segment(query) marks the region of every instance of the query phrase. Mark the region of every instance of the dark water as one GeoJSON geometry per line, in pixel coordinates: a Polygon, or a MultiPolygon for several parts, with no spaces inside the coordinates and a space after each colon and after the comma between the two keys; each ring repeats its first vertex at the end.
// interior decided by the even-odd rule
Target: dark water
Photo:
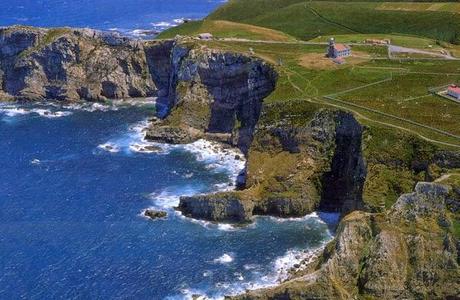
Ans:
{"type": "Polygon", "coordinates": [[[305,253],[300,249],[315,249],[331,238],[326,224],[316,215],[285,221],[269,218],[258,218],[252,226],[237,229],[227,225],[217,225],[183,218],[171,209],[180,195],[224,189],[232,180],[239,163],[235,163],[232,155],[223,158],[201,149],[199,143],[192,147],[175,147],[163,146],[161,153],[143,153],[134,151],[129,146],[143,143],[137,125],[152,114],[152,108],[133,106],[116,110],[103,106],[90,106],[75,108],[12,105],[0,104],[0,299],[108,298],[161,299],[168,297],[183,299],[196,292],[214,297],[261,285],[273,284],[283,273],[283,269],[294,264],[305,253]],[[142,210],[152,205],[168,209],[169,217],[165,220],[150,221],[138,215],[142,210]],[[111,153],[97,146],[108,143],[113,146],[111,153]]]}
{"type": "Polygon", "coordinates": [[[1,0],[0,5],[0,26],[18,24],[47,27],[67,26],[76,27],[87,27],[106,30],[115,30],[132,35],[142,36],[141,30],[161,30],[180,23],[182,19],[196,19],[203,18],[223,2],[219,0],[1,0]]]}

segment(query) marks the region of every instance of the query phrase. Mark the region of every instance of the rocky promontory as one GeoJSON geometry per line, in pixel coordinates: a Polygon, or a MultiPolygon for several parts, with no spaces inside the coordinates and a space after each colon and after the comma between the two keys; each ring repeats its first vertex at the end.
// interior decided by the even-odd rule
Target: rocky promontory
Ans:
{"type": "Polygon", "coordinates": [[[185,215],[216,221],[249,221],[253,215],[272,215],[281,217],[302,216],[318,209],[337,212],[344,214],[363,207],[362,191],[366,175],[366,169],[361,148],[363,129],[351,114],[339,111],[321,110],[302,126],[294,126],[283,123],[257,127],[254,140],[249,149],[245,188],[240,191],[228,192],[206,195],[182,197],[179,208],[185,215]]]}
{"type": "MultiPolygon", "coordinates": [[[[156,41],[147,41],[135,40],[112,33],[89,29],[57,28],[50,29],[18,26],[0,28],[0,87],[2,98],[21,100],[103,101],[109,99],[117,99],[143,97],[158,97],[168,108],[172,108],[186,96],[196,99],[207,93],[215,97],[214,110],[230,118],[233,117],[225,111],[229,101],[243,101],[231,99],[240,96],[249,96],[254,101],[259,101],[273,89],[276,75],[267,64],[260,60],[242,55],[225,53],[203,49],[195,49],[195,45],[180,42],[176,40],[156,41]]],[[[209,124],[209,131],[219,131],[215,125],[209,124]]],[[[214,100],[202,98],[203,104],[214,100]]],[[[186,124],[192,127],[203,124],[186,124]]],[[[242,108],[234,104],[234,110],[242,108]]],[[[216,118],[211,121],[219,125],[216,118]]],[[[200,112],[200,108],[196,107],[195,111],[200,112]]]]}
{"type": "MultiPolygon", "coordinates": [[[[158,116],[150,120],[145,137],[153,141],[171,143],[187,143],[204,138],[239,148],[246,158],[246,167],[239,173],[236,190],[181,198],[178,208],[185,216],[214,221],[250,222],[254,215],[269,215],[281,217],[303,216],[316,210],[338,212],[343,217],[337,229],[336,237],[309,267],[292,271],[291,278],[276,288],[249,292],[238,299],[352,299],[360,298],[399,299],[435,299],[460,297],[459,244],[460,185],[457,178],[460,167],[460,154],[455,151],[443,149],[415,135],[382,126],[363,126],[354,114],[324,106],[305,99],[264,103],[264,99],[275,89],[277,78],[276,67],[254,56],[230,51],[212,49],[189,40],[141,41],[93,30],[64,28],[49,29],[14,26],[0,29],[0,98],[8,100],[102,101],[138,97],[156,97],[158,116]],[[447,181],[447,185],[432,182],[447,181]]],[[[153,218],[166,217],[164,212],[149,210],[144,215],[153,218]]]]}
{"type": "Polygon", "coordinates": [[[360,298],[371,299],[457,299],[460,295],[459,246],[453,234],[455,230],[451,216],[452,212],[448,202],[460,202],[460,195],[453,193],[448,186],[432,183],[421,182],[417,184],[413,193],[402,195],[388,212],[376,214],[356,211],[346,216],[340,223],[335,240],[329,244],[321,255],[306,269],[293,273],[291,278],[276,288],[249,292],[233,299],[356,299],[360,298]]]}

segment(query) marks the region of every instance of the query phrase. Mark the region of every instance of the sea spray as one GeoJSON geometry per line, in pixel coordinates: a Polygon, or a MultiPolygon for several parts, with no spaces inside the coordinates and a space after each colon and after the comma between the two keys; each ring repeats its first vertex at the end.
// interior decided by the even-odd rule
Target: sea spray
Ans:
{"type": "MultiPolygon", "coordinates": [[[[81,106],[70,104],[69,108],[46,106],[16,105],[17,110],[34,108],[73,112],[67,119],[63,117],[50,120],[37,114],[16,115],[22,122],[18,129],[29,128],[35,133],[25,140],[15,126],[0,123],[0,135],[5,142],[0,146],[7,157],[5,168],[6,195],[13,200],[4,203],[10,213],[4,217],[12,221],[24,218],[42,220],[65,220],[58,226],[47,227],[45,222],[27,229],[41,239],[36,243],[19,230],[11,237],[6,233],[7,243],[2,243],[6,257],[4,261],[25,274],[36,272],[28,268],[14,243],[18,236],[32,244],[31,251],[50,252],[42,240],[58,245],[60,252],[51,252],[53,260],[44,255],[37,277],[49,276],[49,265],[53,265],[53,273],[60,278],[62,285],[51,292],[65,299],[82,288],[92,291],[107,283],[111,293],[126,298],[147,298],[163,299],[169,295],[176,295],[179,300],[199,294],[212,299],[243,292],[248,289],[275,285],[289,276],[289,270],[295,263],[303,267],[302,260],[307,259],[333,237],[319,212],[302,218],[281,219],[257,216],[250,225],[240,227],[233,224],[220,224],[186,218],[174,210],[181,195],[204,193],[233,188],[234,173],[245,163],[241,158],[235,159],[233,152],[201,141],[196,146],[153,144],[143,139],[148,113],[135,108],[113,108],[108,104],[81,106]],[[147,206],[144,199],[156,207],[168,210],[169,217],[161,222],[147,222],[135,215],[147,206]],[[34,189],[18,189],[12,194],[10,188],[19,185],[34,188],[29,179],[39,176],[39,185],[34,189]],[[159,146],[159,152],[144,153],[140,146],[159,146]],[[10,176],[17,170],[17,165],[22,166],[23,177],[10,176]],[[21,155],[7,147],[21,143],[21,155]],[[108,144],[119,152],[110,152],[111,148],[99,149],[99,145],[108,144]],[[69,258],[63,256],[64,251],[76,265],[68,265],[69,258]],[[54,257],[65,263],[54,263],[54,257]],[[124,288],[118,289],[119,282],[124,283],[124,288]],[[82,271],[74,274],[75,267],[82,271]],[[21,207],[34,208],[25,211],[21,207]]],[[[50,292],[43,283],[30,276],[39,297],[50,292]]],[[[16,281],[6,277],[5,290],[12,291],[16,281]]]]}

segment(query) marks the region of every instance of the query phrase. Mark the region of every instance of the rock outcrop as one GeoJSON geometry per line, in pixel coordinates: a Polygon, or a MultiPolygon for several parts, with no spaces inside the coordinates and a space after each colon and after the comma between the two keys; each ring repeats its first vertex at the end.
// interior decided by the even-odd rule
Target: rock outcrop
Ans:
{"type": "Polygon", "coordinates": [[[212,50],[204,48],[192,49],[182,46],[178,46],[173,49],[171,60],[172,75],[169,82],[169,100],[167,105],[171,110],[170,114],[163,122],[152,124],[147,134],[147,138],[157,141],[179,143],[186,143],[203,137],[231,144],[238,148],[246,154],[252,141],[255,127],[259,119],[263,99],[273,91],[277,78],[276,73],[270,65],[258,59],[252,58],[241,54],[212,50]]]}
{"type": "Polygon", "coordinates": [[[451,195],[448,187],[433,183],[418,183],[414,193],[402,195],[390,210],[383,214],[374,214],[356,211],[346,216],[339,225],[336,238],[309,269],[295,273],[291,279],[273,289],[254,291],[235,298],[244,299],[351,299],[362,297],[381,299],[443,299],[450,298],[455,299],[460,296],[460,285],[459,250],[453,235],[454,230],[446,202],[451,195]]]}
{"type": "Polygon", "coordinates": [[[192,197],[182,197],[179,209],[189,216],[216,221],[228,221],[249,220],[254,214],[271,215],[284,217],[305,215],[319,208],[344,214],[362,207],[362,190],[366,176],[366,170],[361,149],[362,133],[363,129],[351,114],[338,111],[323,110],[315,114],[305,125],[294,126],[283,123],[264,126],[264,119],[256,131],[254,142],[249,149],[246,178],[247,180],[245,190],[192,197]],[[192,207],[206,207],[206,213],[192,207]],[[236,215],[234,208],[240,207],[236,215]]]}
{"type": "Polygon", "coordinates": [[[167,217],[167,212],[163,211],[160,211],[152,209],[146,209],[143,214],[147,217],[153,220],[158,219],[162,219],[167,217]]]}
{"type": "MultiPolygon", "coordinates": [[[[10,99],[29,100],[44,100],[49,99],[71,101],[83,100],[98,101],[113,99],[154,96],[169,109],[175,108],[180,101],[187,108],[187,113],[182,115],[175,125],[172,131],[185,126],[212,133],[232,133],[233,129],[238,127],[241,133],[239,144],[244,146],[250,143],[251,135],[245,131],[251,131],[257,121],[262,99],[273,90],[277,75],[269,65],[260,60],[239,54],[202,49],[189,43],[175,40],[163,41],[143,41],[130,39],[116,34],[87,29],[56,28],[50,29],[16,26],[0,28],[0,81],[2,94],[10,99]]],[[[177,110],[173,112],[175,119],[179,118],[177,110]]],[[[150,131],[151,139],[158,137],[150,131]]],[[[188,142],[187,138],[183,138],[183,142],[188,142]]]]}
{"type": "MultiPolygon", "coordinates": [[[[0,28],[0,68],[3,74],[2,79],[2,89],[4,93],[15,99],[28,100],[42,100],[49,99],[73,101],[82,99],[93,101],[104,100],[110,98],[121,98],[155,96],[158,90],[149,71],[143,43],[109,33],[104,33],[88,29],[72,29],[68,28],[50,29],[23,27],[0,28]]],[[[160,42],[157,47],[163,47],[160,42]]]]}
{"type": "Polygon", "coordinates": [[[220,193],[217,197],[213,198],[213,195],[205,195],[189,197],[182,197],[178,208],[184,215],[200,219],[215,221],[229,220],[239,222],[249,222],[252,216],[253,204],[251,201],[242,201],[236,193],[220,193]]]}

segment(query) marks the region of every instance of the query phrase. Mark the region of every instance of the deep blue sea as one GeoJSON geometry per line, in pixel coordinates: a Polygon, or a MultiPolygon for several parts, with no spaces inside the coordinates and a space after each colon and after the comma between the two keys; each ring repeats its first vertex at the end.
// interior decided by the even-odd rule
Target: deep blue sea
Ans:
{"type": "Polygon", "coordinates": [[[333,219],[335,215],[313,214],[302,218],[284,220],[266,217],[256,218],[254,224],[241,228],[229,225],[195,221],[182,216],[172,208],[178,201],[179,196],[231,188],[235,175],[243,162],[234,158],[234,153],[213,150],[214,145],[201,141],[191,145],[177,146],[153,144],[159,147],[154,153],[143,139],[142,129],[146,119],[154,114],[154,107],[145,103],[123,106],[92,104],[68,106],[43,104],[27,105],[2,103],[0,110],[0,299],[128,299],[186,299],[197,293],[215,298],[252,288],[274,284],[285,277],[287,269],[331,239],[331,233],[323,219],[333,219]],[[168,219],[152,221],[141,216],[142,210],[151,206],[168,210],[168,219]]]}
{"type": "MultiPolygon", "coordinates": [[[[244,162],[235,159],[236,152],[221,150],[203,140],[190,145],[175,146],[154,144],[157,148],[143,140],[142,130],[148,118],[154,115],[154,105],[147,100],[120,107],[116,104],[90,104],[81,105],[0,103],[0,299],[189,299],[196,294],[216,298],[254,288],[272,285],[286,277],[287,270],[330,240],[332,236],[326,221],[336,220],[336,215],[314,214],[302,218],[285,220],[266,217],[256,218],[251,225],[241,228],[226,224],[216,224],[188,219],[174,211],[180,196],[230,189],[244,162]],[[150,207],[168,210],[168,219],[152,221],[141,216],[142,211],[150,207]]],[[[38,26],[75,26],[117,31],[130,35],[145,37],[142,30],[161,30],[189,19],[201,18],[223,2],[219,0],[12,0],[0,2],[0,26],[19,24],[38,26]]]]}
{"type": "Polygon", "coordinates": [[[159,31],[181,23],[185,19],[199,19],[204,17],[225,1],[219,0],[1,0],[0,5],[0,26],[17,24],[46,27],[70,26],[75,27],[88,27],[97,29],[117,31],[129,35],[145,37],[145,30],[155,30],[159,31]]]}

